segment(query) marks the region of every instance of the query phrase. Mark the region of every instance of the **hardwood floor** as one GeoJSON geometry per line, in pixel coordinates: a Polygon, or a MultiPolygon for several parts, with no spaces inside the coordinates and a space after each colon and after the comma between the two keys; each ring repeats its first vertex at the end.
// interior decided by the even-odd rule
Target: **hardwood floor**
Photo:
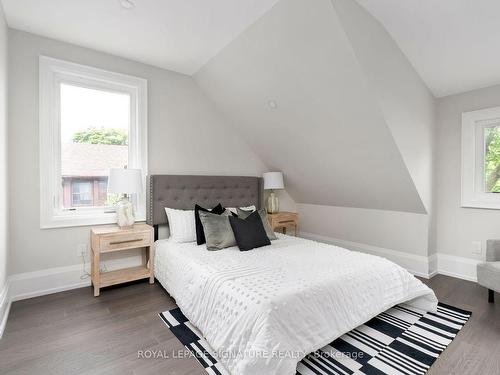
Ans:
{"type": "Polygon", "coordinates": [[[489,304],[487,300],[487,290],[476,283],[461,280],[441,275],[437,275],[431,279],[422,281],[435,291],[439,301],[473,312],[472,316],[456,338],[439,358],[431,368],[427,375],[457,374],[464,375],[500,375],[500,303],[489,304]]]}
{"type": "MultiPolygon", "coordinates": [[[[137,374],[202,375],[206,374],[194,359],[190,358],[140,358],[138,351],[158,350],[167,355],[184,348],[158,318],[157,313],[175,307],[175,303],[158,283],[150,286],[146,281],[104,290],[100,297],[94,299],[91,287],[54,294],[13,303],[4,336],[0,343],[0,374],[137,374]]],[[[459,335],[429,371],[428,375],[445,374],[462,374],[471,375],[500,374],[500,295],[495,305],[488,304],[486,290],[474,283],[439,275],[430,280],[422,280],[436,292],[440,301],[472,311],[473,315],[459,335]]]]}

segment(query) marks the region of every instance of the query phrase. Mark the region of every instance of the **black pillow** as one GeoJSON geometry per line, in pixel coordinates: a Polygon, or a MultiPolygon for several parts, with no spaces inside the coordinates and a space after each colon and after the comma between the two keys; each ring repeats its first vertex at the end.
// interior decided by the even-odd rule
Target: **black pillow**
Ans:
{"type": "Polygon", "coordinates": [[[222,214],[225,210],[220,203],[210,210],[202,207],[197,204],[195,206],[195,224],[196,230],[197,244],[200,245],[206,243],[206,239],[204,233],[203,226],[199,216],[199,211],[201,211],[210,212],[218,215],[222,214]]]}
{"type": "Polygon", "coordinates": [[[241,251],[245,251],[271,244],[263,225],[258,211],[257,210],[245,219],[241,219],[237,217],[230,216],[229,220],[238,246],[241,251]]]}

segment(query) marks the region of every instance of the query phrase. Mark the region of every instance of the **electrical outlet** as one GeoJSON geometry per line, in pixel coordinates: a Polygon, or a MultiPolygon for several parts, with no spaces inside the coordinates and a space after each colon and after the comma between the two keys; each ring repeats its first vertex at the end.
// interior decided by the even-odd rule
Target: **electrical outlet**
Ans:
{"type": "Polygon", "coordinates": [[[481,255],[482,253],[482,242],[480,241],[472,241],[472,254],[481,255]]]}
{"type": "Polygon", "coordinates": [[[78,244],[77,247],[76,252],[76,256],[79,257],[87,257],[88,253],[88,245],[86,244],[78,244]]]}

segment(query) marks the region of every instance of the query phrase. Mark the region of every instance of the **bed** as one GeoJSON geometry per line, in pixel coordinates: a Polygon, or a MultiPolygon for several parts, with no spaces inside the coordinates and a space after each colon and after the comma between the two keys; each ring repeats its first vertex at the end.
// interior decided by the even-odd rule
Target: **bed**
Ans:
{"type": "MultiPolygon", "coordinates": [[[[405,302],[424,311],[436,311],[437,300],[433,292],[404,269],[386,259],[304,239],[281,235],[271,245],[243,253],[235,247],[213,252],[207,251],[204,245],[198,246],[194,243],[175,243],[167,238],[156,241],[155,275],[157,279],[175,300],[180,309],[216,352],[223,365],[233,375],[295,374],[297,363],[307,354],[316,350],[396,304],[405,302]]],[[[213,205],[219,202],[228,207],[254,205],[261,206],[262,195],[260,179],[255,177],[171,176],[151,176],[150,185],[150,206],[149,221],[156,227],[166,224],[166,217],[162,217],[163,207],[191,209],[195,203],[213,205]]]]}

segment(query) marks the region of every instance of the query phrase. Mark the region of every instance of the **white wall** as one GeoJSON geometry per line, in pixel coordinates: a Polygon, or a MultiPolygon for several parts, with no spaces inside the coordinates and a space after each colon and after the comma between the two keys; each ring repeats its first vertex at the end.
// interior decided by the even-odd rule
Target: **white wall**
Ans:
{"type": "Polygon", "coordinates": [[[383,113],[385,121],[389,128],[426,208],[427,214],[422,214],[368,209],[298,204],[298,210],[301,220],[301,231],[338,239],[350,241],[416,255],[428,256],[429,250],[429,235],[431,226],[433,165],[433,145],[436,116],[435,99],[405,56],[381,24],[355,2],[350,0],[331,0],[369,85],[383,113]]]}
{"type": "Polygon", "coordinates": [[[441,98],[437,100],[437,121],[435,194],[436,210],[436,226],[433,236],[432,247],[438,252],[458,256],[481,259],[484,255],[486,239],[500,238],[500,210],[477,209],[460,207],[461,186],[461,118],[462,112],[500,106],[500,85],[441,98]],[[472,241],[483,241],[483,255],[472,255],[472,241]]]}
{"type": "Polygon", "coordinates": [[[204,95],[190,77],[87,49],[14,30],[9,30],[9,119],[10,213],[10,246],[12,250],[9,266],[9,273],[14,274],[78,264],[80,259],[76,257],[76,244],[88,242],[90,234],[87,227],[39,230],[38,105],[38,55],[44,55],[145,78],[148,82],[149,128],[149,173],[245,175],[259,175],[267,169],[260,159],[255,155],[204,95]]]}
{"type": "Polygon", "coordinates": [[[309,234],[314,234],[341,240],[345,240],[411,254],[427,256],[428,222],[428,215],[391,211],[385,211],[368,209],[297,204],[301,226],[300,231],[309,234]]]}
{"type": "Polygon", "coordinates": [[[434,97],[406,57],[386,30],[380,23],[355,1],[349,0],[331,0],[338,13],[347,36],[383,113],[385,121],[389,127],[428,213],[431,209],[432,183],[433,138],[435,123],[435,102],[434,97]]]}
{"type": "Polygon", "coordinates": [[[0,4],[0,325],[6,305],[2,303],[2,293],[6,284],[8,255],[8,229],[9,225],[8,218],[8,160],[7,149],[8,149],[7,108],[7,28],[2,8],[0,4]]]}

